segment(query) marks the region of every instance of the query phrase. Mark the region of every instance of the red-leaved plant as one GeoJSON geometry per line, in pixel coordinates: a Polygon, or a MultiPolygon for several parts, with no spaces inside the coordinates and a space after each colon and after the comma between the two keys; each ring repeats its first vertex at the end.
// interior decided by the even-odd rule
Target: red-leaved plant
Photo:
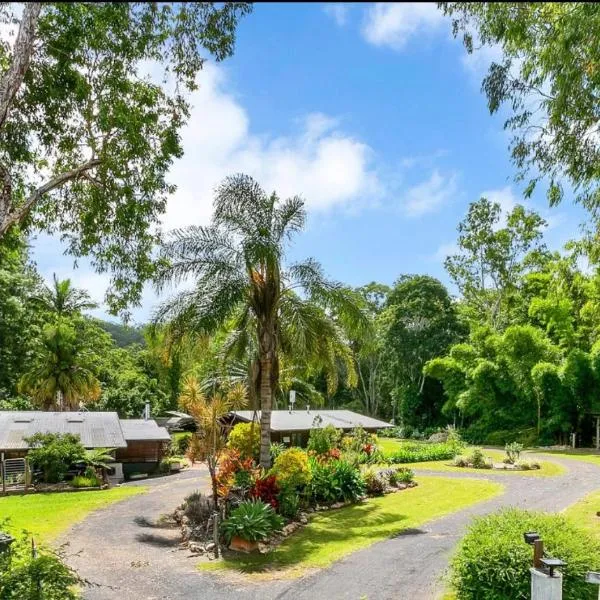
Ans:
{"type": "Polygon", "coordinates": [[[270,475],[263,478],[257,479],[250,491],[250,496],[253,498],[257,498],[270,505],[275,509],[277,509],[278,505],[277,497],[280,491],[275,475],[270,475]]]}

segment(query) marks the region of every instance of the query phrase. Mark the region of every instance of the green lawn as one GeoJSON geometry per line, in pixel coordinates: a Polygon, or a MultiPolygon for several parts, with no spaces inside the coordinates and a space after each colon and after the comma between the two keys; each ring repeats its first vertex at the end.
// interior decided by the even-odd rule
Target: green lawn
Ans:
{"type": "Polygon", "coordinates": [[[370,499],[365,503],[327,512],[314,514],[306,527],[289,537],[282,545],[268,555],[229,556],[220,561],[200,564],[199,568],[204,570],[227,569],[258,574],[257,577],[289,576],[293,577],[302,575],[307,569],[325,567],[351,553],[410,528],[416,528],[433,519],[461,509],[499,494],[504,489],[501,484],[484,480],[463,480],[458,483],[455,479],[427,476],[418,478],[418,486],[401,492],[370,499]]]}
{"type": "MultiPolygon", "coordinates": [[[[427,470],[439,472],[463,472],[482,473],[491,472],[495,474],[500,474],[543,477],[560,475],[566,472],[566,468],[556,463],[545,461],[540,462],[541,469],[528,471],[519,471],[499,470],[487,471],[479,469],[465,468],[458,468],[451,465],[452,460],[442,460],[440,461],[432,461],[412,463],[406,463],[398,466],[405,466],[415,469],[427,470]]],[[[392,453],[396,450],[400,448],[405,441],[392,438],[379,438],[378,443],[384,454],[392,453]]],[[[496,462],[501,462],[505,455],[504,450],[484,449],[484,454],[492,459],[496,462]]],[[[469,454],[473,450],[472,446],[465,449],[464,454],[469,454]]],[[[527,459],[526,454],[523,458],[527,459]]],[[[600,466],[600,459],[598,463],[600,466]]]]}
{"type": "Polygon", "coordinates": [[[566,458],[591,463],[600,467],[600,454],[594,453],[590,451],[573,450],[575,451],[540,451],[535,453],[542,455],[553,456],[560,458],[566,458]]]}
{"type": "Polygon", "coordinates": [[[0,520],[10,519],[8,528],[10,532],[16,533],[25,529],[37,537],[38,541],[47,542],[51,541],[73,524],[83,519],[91,512],[134,495],[145,492],[147,488],[139,487],[121,487],[107,490],[23,495],[4,497],[0,498],[0,520]]]}
{"type": "Polygon", "coordinates": [[[566,509],[565,514],[579,525],[587,530],[600,542],[600,518],[596,514],[600,509],[600,489],[586,496],[578,502],[566,509]]]}

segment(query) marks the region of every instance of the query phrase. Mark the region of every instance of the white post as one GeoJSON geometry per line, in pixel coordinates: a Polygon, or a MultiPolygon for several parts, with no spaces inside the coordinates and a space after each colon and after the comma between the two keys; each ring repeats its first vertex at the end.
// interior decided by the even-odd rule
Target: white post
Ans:
{"type": "Polygon", "coordinates": [[[572,439],[572,448],[575,449],[576,445],[576,433],[572,433],[571,435],[572,439]]]}
{"type": "MultiPolygon", "coordinates": [[[[596,450],[600,450],[600,416],[596,416],[596,450]]],[[[600,592],[599,595],[600,597],[600,592]]]]}
{"type": "Polygon", "coordinates": [[[553,577],[535,568],[530,568],[531,578],[531,600],[562,600],[562,574],[558,572],[555,572],[553,577]]]}

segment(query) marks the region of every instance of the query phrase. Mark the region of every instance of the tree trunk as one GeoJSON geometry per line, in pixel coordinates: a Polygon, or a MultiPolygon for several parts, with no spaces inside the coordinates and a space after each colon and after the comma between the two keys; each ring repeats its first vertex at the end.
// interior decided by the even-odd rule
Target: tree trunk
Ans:
{"type": "Polygon", "coordinates": [[[269,356],[260,360],[260,391],[261,413],[260,460],[260,465],[267,470],[271,465],[270,447],[271,441],[270,433],[271,427],[272,393],[272,360],[269,356]]]}

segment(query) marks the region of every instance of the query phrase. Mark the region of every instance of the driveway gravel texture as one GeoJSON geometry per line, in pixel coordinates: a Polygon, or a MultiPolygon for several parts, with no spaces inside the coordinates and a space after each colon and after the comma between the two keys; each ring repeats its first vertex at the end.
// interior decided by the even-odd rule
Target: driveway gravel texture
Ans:
{"type": "MultiPolygon", "coordinates": [[[[65,535],[69,563],[92,585],[83,589],[84,600],[179,600],[183,599],[328,600],[434,600],[442,596],[445,586],[443,579],[452,550],[473,518],[508,506],[558,512],[600,487],[600,468],[592,464],[567,459],[543,457],[568,467],[567,473],[554,477],[530,477],[517,475],[458,473],[438,473],[444,477],[456,477],[458,486],[463,478],[484,478],[501,482],[505,487],[504,493],[490,500],[429,522],[419,529],[413,529],[354,553],[327,568],[296,579],[278,579],[256,582],[220,573],[199,572],[196,568],[198,557],[179,547],[179,529],[155,526],[160,516],[174,510],[192,490],[209,490],[209,477],[205,468],[197,467],[172,476],[126,484],[148,486],[148,493],[134,497],[93,513],[82,522],[73,526],[65,535]]],[[[423,475],[437,475],[432,470],[423,475]]]]}

